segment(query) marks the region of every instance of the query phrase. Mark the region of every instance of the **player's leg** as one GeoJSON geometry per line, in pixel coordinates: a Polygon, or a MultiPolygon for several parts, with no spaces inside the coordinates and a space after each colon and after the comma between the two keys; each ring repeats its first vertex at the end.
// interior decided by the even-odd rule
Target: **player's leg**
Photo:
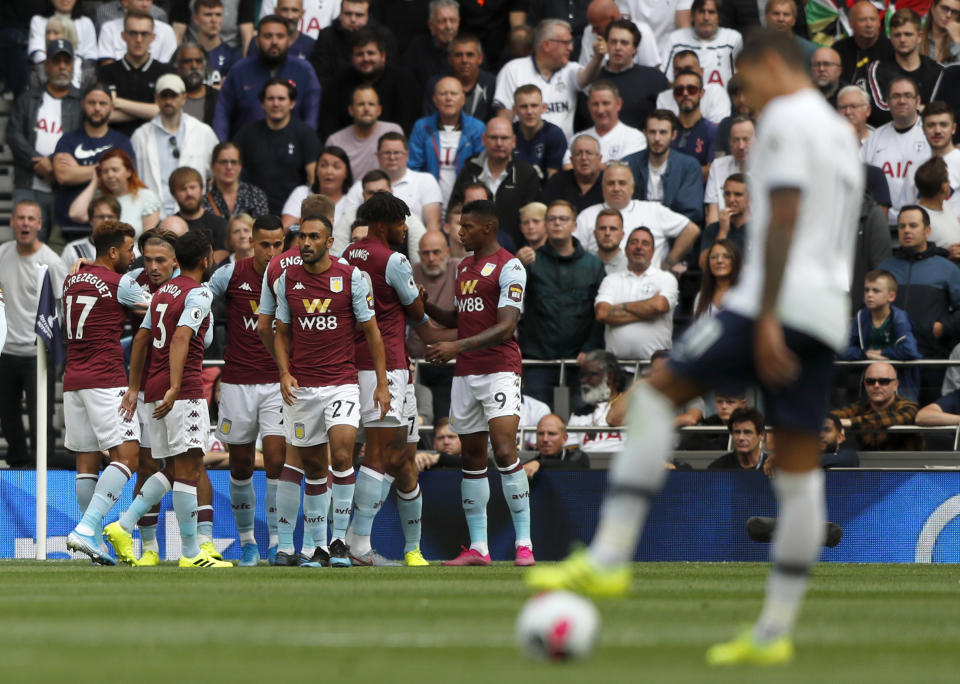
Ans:
{"type": "MultiPolygon", "coordinates": [[[[387,427],[382,425],[376,427],[366,426],[366,447],[364,461],[358,472],[354,501],[354,517],[352,525],[353,534],[350,545],[350,558],[354,565],[400,566],[398,562],[385,558],[371,547],[370,537],[374,520],[379,511],[384,499],[384,484],[387,480],[385,470],[390,470],[395,473],[403,468],[406,429],[399,425],[387,427]],[[372,452],[377,453],[376,467],[370,465],[367,458],[372,452]]],[[[416,487],[416,470],[414,469],[413,484],[409,485],[409,473],[405,474],[405,485],[412,490],[416,487]]]]}
{"type": "MultiPolygon", "coordinates": [[[[159,546],[157,540],[157,531],[160,509],[159,502],[138,520],[136,524],[140,532],[141,540],[141,555],[136,565],[143,566],[154,566],[159,564],[159,546]]],[[[137,474],[137,479],[134,491],[134,499],[138,496],[143,486],[149,478],[164,467],[164,460],[153,458],[151,449],[143,444],[149,444],[145,429],[142,429],[137,474]]]]}
{"type": "Polygon", "coordinates": [[[401,468],[390,467],[385,475],[380,508],[388,496],[391,483],[387,480],[396,478],[397,486],[397,507],[404,538],[404,561],[407,566],[420,567],[430,565],[420,551],[422,531],[422,514],[423,500],[419,481],[419,472],[415,462],[415,456],[419,439],[419,415],[415,392],[413,383],[407,383],[404,408],[405,440],[401,468]]]}
{"type": "Polygon", "coordinates": [[[75,489],[78,506],[82,516],[89,504],[97,484],[102,457],[101,452],[91,452],[81,453],[77,452],[75,458],[76,476],[75,489]]]}
{"type": "Polygon", "coordinates": [[[75,461],[76,469],[75,492],[81,516],[85,511],[92,497],[99,475],[102,458],[97,441],[87,417],[87,413],[81,390],[63,392],[63,400],[65,431],[65,447],[69,450],[76,452],[75,461]]]}
{"type": "Polygon", "coordinates": [[[222,560],[222,556],[213,543],[214,512],[213,507],[213,489],[205,466],[198,471],[197,492],[198,499],[197,518],[198,541],[203,552],[215,559],[222,560]]]}
{"type": "Polygon", "coordinates": [[[268,560],[275,557],[278,539],[277,486],[284,463],[284,458],[286,443],[282,433],[282,424],[278,422],[280,433],[273,435],[264,435],[262,439],[263,447],[263,460],[266,479],[266,491],[264,504],[268,531],[268,560]]]}
{"type": "Polygon", "coordinates": [[[346,546],[345,539],[352,511],[355,488],[355,477],[352,459],[353,446],[355,442],[357,430],[355,425],[341,423],[330,425],[328,434],[331,464],[330,473],[332,480],[331,492],[333,505],[331,541],[329,547],[331,567],[349,567],[351,563],[349,557],[350,549],[346,546]]]}
{"type": "Polygon", "coordinates": [[[327,540],[331,498],[331,492],[328,483],[328,448],[326,444],[319,444],[300,449],[304,465],[305,481],[303,501],[304,537],[298,564],[304,567],[324,567],[329,565],[329,552],[327,540]]]}
{"type": "Polygon", "coordinates": [[[230,499],[241,548],[241,566],[252,566],[257,564],[259,557],[254,531],[256,500],[253,485],[253,475],[256,443],[245,444],[229,444],[230,486],[230,499]]]}
{"type": "Polygon", "coordinates": [[[278,516],[278,546],[275,564],[283,566],[296,565],[296,549],[294,543],[294,532],[300,509],[301,491],[304,474],[303,464],[300,456],[301,448],[289,443],[286,448],[286,459],[278,478],[276,501],[278,516]]]}
{"type": "Polygon", "coordinates": [[[190,448],[174,457],[175,481],[173,487],[173,507],[177,519],[181,540],[182,554],[179,563],[180,567],[215,568],[233,567],[231,563],[211,557],[201,549],[198,537],[198,522],[197,518],[198,500],[198,483],[205,470],[203,459],[205,452],[204,448],[190,448]]]}

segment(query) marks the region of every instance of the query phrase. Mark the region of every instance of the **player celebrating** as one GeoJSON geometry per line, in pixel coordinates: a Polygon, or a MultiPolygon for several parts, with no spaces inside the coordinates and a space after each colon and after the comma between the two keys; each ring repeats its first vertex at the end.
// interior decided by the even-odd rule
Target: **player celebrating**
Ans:
{"type": "Polygon", "coordinates": [[[406,321],[421,326],[428,322],[409,261],[401,254],[390,249],[389,244],[404,244],[409,209],[405,203],[388,192],[375,192],[358,210],[356,218],[368,227],[368,235],[346,247],[343,257],[369,277],[376,308],[376,318],[385,349],[390,401],[388,412],[384,416],[374,402],[374,390],[378,381],[374,368],[374,361],[365,340],[365,331],[355,334],[356,353],[361,401],[361,415],[366,441],[364,460],[357,477],[354,501],[355,513],[350,548],[350,560],[357,565],[394,565],[371,549],[370,536],[374,518],[383,499],[384,470],[390,471],[397,485],[398,511],[403,524],[405,563],[410,566],[429,565],[419,550],[422,504],[415,460],[407,458],[404,412],[409,371],[405,347],[406,321]]]}
{"type": "Polygon", "coordinates": [[[808,570],[821,551],[825,526],[824,475],[819,466],[819,431],[823,420],[835,351],[844,347],[849,316],[848,284],[864,182],[857,143],[848,124],[833,111],[808,79],[804,57],[792,37],[766,30],[753,33],[737,62],[744,94],[761,115],[750,160],[750,177],[757,183],[751,192],[753,217],[749,225],[748,253],[739,285],[728,295],[724,312],[692,327],[675,347],[671,362],[635,389],[630,409],[628,444],[614,461],[600,523],[590,548],[553,567],[531,570],[527,582],[538,589],[567,588],[595,595],[616,595],[629,589],[632,557],[653,497],[667,474],[663,461],[672,449],[674,410],[709,388],[729,390],[758,379],[763,391],[767,415],[777,433],[776,476],[773,481],[780,510],[764,607],[755,626],[734,641],[712,647],[706,655],[710,664],[775,664],[793,659],[791,632],[804,594],[808,570]]]}
{"type": "Polygon", "coordinates": [[[147,301],[139,285],[125,273],[134,257],[133,251],[135,232],[132,226],[109,219],[97,227],[91,237],[96,250],[94,263],[83,265],[65,280],[63,295],[68,355],[64,378],[65,448],[77,452],[77,472],[97,476],[102,450],[109,453],[111,462],[97,482],[92,496],[77,527],[68,535],[67,547],[86,554],[97,562],[113,565],[115,561],[101,549],[101,524],[103,516],[115,505],[138,462],[139,424],[132,418],[119,419],[120,402],[128,389],[120,338],[127,315],[126,307],[146,307],[147,301]]]}
{"type": "Polygon", "coordinates": [[[489,437],[516,532],[516,566],[535,565],[530,532],[529,486],[517,454],[516,438],[521,402],[521,356],[519,346],[513,338],[520,315],[526,281],[526,269],[497,242],[498,221],[495,204],[487,199],[465,204],[461,217],[460,237],[466,250],[473,251],[458,266],[454,311],[443,311],[428,302],[427,313],[439,323],[455,330],[445,331],[446,340],[428,346],[427,360],[440,365],[456,357],[455,375],[451,392],[451,426],[460,436],[462,447],[462,500],[472,545],[445,565],[491,565],[487,542],[487,505],[489,498],[489,483],[487,477],[487,445],[489,437]]]}
{"type": "Polygon", "coordinates": [[[123,408],[130,417],[135,411],[147,347],[152,345],[150,369],[144,383],[144,399],[151,412],[148,418],[148,428],[154,454],[170,459],[163,471],[154,475],[131,506],[140,516],[161,500],[172,478],[173,505],[180,529],[182,552],[179,567],[218,568],[232,567],[231,563],[217,559],[201,548],[197,536],[197,484],[203,465],[209,420],[201,376],[205,333],[210,323],[211,293],[202,284],[212,264],[213,250],[206,231],[192,231],[178,237],[175,248],[181,274],[164,284],[154,296],[149,310],[135,338],[130,363],[130,388],[123,400],[123,408]]]}
{"type": "MultiPolygon", "coordinates": [[[[350,567],[349,550],[344,541],[352,507],[354,490],[352,454],[359,424],[360,396],[353,343],[354,328],[359,325],[370,351],[376,376],[373,400],[382,420],[390,408],[384,347],[374,314],[373,300],[366,279],[358,268],[330,258],[329,250],[333,243],[332,223],[323,215],[308,215],[301,220],[300,239],[302,263],[289,266],[275,283],[277,328],[274,347],[284,402],[284,422],[293,457],[301,461],[300,452],[308,452],[312,459],[323,458],[323,445],[330,443],[332,487],[322,486],[318,496],[316,515],[326,515],[332,494],[333,504],[333,538],[329,546],[329,563],[335,567],[350,567]]],[[[276,565],[296,564],[291,533],[281,537],[276,565]]],[[[281,485],[291,479],[289,458],[281,477],[281,485]]],[[[305,496],[304,518],[312,517],[305,496]]],[[[278,506],[282,492],[278,489],[278,506]]],[[[315,531],[314,542],[320,543],[315,531]]]]}
{"type": "MultiPolygon", "coordinates": [[[[258,337],[257,330],[260,293],[264,273],[271,258],[279,252],[283,244],[283,224],[277,216],[265,215],[256,219],[253,226],[254,256],[224,265],[213,274],[209,287],[214,296],[225,296],[227,307],[227,338],[220,396],[218,438],[228,445],[231,474],[230,497],[242,548],[239,566],[256,566],[260,557],[254,534],[256,499],[252,484],[257,434],[262,435],[264,468],[268,479],[277,479],[283,466],[285,445],[282,424],[282,403],[279,386],[279,376],[275,362],[258,337]]],[[[275,500],[267,503],[266,509],[275,508],[275,500]]]]}

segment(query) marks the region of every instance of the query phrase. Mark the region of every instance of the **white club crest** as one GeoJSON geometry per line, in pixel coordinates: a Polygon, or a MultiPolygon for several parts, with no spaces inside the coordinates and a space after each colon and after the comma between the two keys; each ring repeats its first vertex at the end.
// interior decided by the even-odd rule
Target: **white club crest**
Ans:
{"type": "Polygon", "coordinates": [[[336,293],[342,292],[343,288],[343,280],[342,276],[338,276],[330,278],[330,288],[331,292],[336,293]]]}
{"type": "Polygon", "coordinates": [[[481,271],[481,275],[485,277],[490,275],[496,268],[496,264],[492,263],[486,263],[481,271]]]}

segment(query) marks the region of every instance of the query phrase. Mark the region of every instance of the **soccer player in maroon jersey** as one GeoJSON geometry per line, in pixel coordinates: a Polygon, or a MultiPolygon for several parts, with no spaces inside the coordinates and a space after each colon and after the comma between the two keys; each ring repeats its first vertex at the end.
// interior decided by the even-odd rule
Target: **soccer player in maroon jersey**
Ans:
{"type": "MultiPolygon", "coordinates": [[[[296,467],[305,459],[324,459],[323,445],[329,442],[332,485],[328,491],[325,482],[313,493],[308,485],[304,501],[305,525],[316,525],[327,513],[331,495],[333,502],[333,537],[329,547],[329,565],[348,568],[351,563],[344,539],[350,519],[354,492],[353,449],[360,417],[360,396],[354,346],[354,329],[359,326],[370,351],[376,376],[373,400],[382,420],[390,408],[384,346],[374,313],[373,297],[362,271],[328,255],[333,242],[331,222],[323,215],[308,215],[301,220],[300,241],[302,263],[288,266],[274,284],[277,304],[274,348],[284,402],[284,421],[289,447],[277,494],[278,510],[298,510],[302,470],[296,467]]],[[[276,565],[295,565],[292,528],[281,527],[276,565]]],[[[326,529],[326,523],[311,532],[315,542],[326,529]]]]}
{"type": "Polygon", "coordinates": [[[451,428],[460,435],[462,447],[462,501],[471,538],[471,546],[443,565],[487,565],[491,563],[487,542],[487,505],[489,498],[489,485],[487,477],[487,443],[489,438],[515,528],[516,566],[534,565],[530,529],[529,485],[517,454],[516,438],[521,402],[521,354],[514,335],[520,315],[527,274],[522,264],[497,242],[499,223],[495,204],[489,200],[478,200],[465,204],[461,217],[460,237],[466,249],[473,252],[458,265],[454,311],[443,311],[431,303],[427,303],[427,313],[438,322],[453,330],[446,331],[446,340],[428,345],[427,361],[440,365],[456,357],[455,375],[451,390],[451,428]]]}
{"type": "Polygon", "coordinates": [[[64,377],[65,447],[76,453],[77,471],[96,477],[104,450],[110,454],[111,463],[97,482],[93,495],[78,525],[68,536],[68,548],[84,553],[97,562],[113,565],[115,561],[102,549],[101,526],[103,516],[115,505],[138,462],[139,425],[133,417],[119,418],[120,402],[128,388],[120,339],[129,307],[146,308],[147,300],[139,285],[125,273],[134,257],[133,251],[135,230],[128,224],[110,220],[102,223],[91,233],[96,252],[95,262],[82,266],[64,281],[63,300],[68,354],[64,377]]]}
{"type": "Polygon", "coordinates": [[[366,445],[363,465],[359,468],[354,499],[355,514],[349,543],[351,561],[357,565],[397,565],[381,556],[371,548],[370,537],[373,521],[382,502],[385,470],[396,479],[399,516],[403,522],[405,564],[412,566],[429,565],[420,552],[422,502],[415,462],[406,456],[406,429],[404,416],[409,370],[405,346],[406,325],[409,320],[414,326],[424,326],[428,321],[410,263],[406,257],[390,248],[389,244],[404,244],[409,209],[405,203],[388,192],[378,191],[359,207],[356,218],[368,227],[367,236],[349,245],[342,256],[369,278],[376,307],[376,321],[384,343],[391,406],[384,417],[375,405],[373,392],[377,382],[372,356],[360,331],[355,336],[361,403],[361,415],[366,445]]]}
{"type": "Polygon", "coordinates": [[[201,548],[197,536],[197,482],[203,467],[209,420],[201,376],[205,333],[210,323],[211,293],[202,285],[213,263],[213,248],[205,231],[190,231],[176,240],[175,251],[181,274],[164,284],[153,297],[150,308],[134,340],[130,368],[130,387],[122,402],[127,416],[132,416],[136,410],[138,390],[143,379],[144,398],[151,411],[148,422],[153,451],[169,459],[163,472],[153,476],[131,506],[141,516],[163,497],[172,476],[173,504],[180,530],[182,549],[179,567],[219,568],[232,567],[231,563],[214,558],[201,548]],[[142,371],[148,345],[152,345],[150,369],[144,380],[142,371]]]}
{"type": "MultiPolygon", "coordinates": [[[[209,288],[215,297],[224,296],[227,304],[227,337],[219,407],[218,438],[228,445],[231,474],[230,496],[241,544],[241,566],[257,566],[260,557],[254,534],[256,499],[253,486],[253,475],[257,435],[262,435],[264,469],[268,480],[277,480],[283,467],[285,442],[282,424],[282,402],[279,386],[279,373],[272,357],[261,342],[257,333],[261,285],[268,263],[282,249],[284,232],[280,217],[265,215],[255,219],[252,236],[254,256],[221,266],[211,277],[209,288]]],[[[274,487],[272,500],[266,501],[267,516],[274,518],[270,535],[276,536],[276,492],[274,487]]]]}

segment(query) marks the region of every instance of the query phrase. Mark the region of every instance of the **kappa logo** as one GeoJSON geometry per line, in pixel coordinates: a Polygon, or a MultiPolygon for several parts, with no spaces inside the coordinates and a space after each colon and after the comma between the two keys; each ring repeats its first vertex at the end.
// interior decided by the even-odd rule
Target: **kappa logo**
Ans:
{"type": "Polygon", "coordinates": [[[478,280],[460,281],[460,290],[462,295],[471,294],[475,291],[478,280]]]}
{"type": "Polygon", "coordinates": [[[253,288],[246,282],[242,282],[238,289],[252,292],[253,288]]]}
{"type": "Polygon", "coordinates": [[[295,283],[292,289],[297,290],[301,290],[306,289],[305,287],[302,283],[298,282],[296,283],[295,283]]]}
{"type": "Polygon", "coordinates": [[[194,419],[199,418],[200,414],[196,411],[191,411],[188,415],[189,418],[193,418],[194,419]]]}
{"type": "Polygon", "coordinates": [[[302,303],[307,314],[320,313],[326,313],[332,300],[333,299],[327,298],[325,299],[315,299],[311,300],[303,299],[302,303]]]}
{"type": "Polygon", "coordinates": [[[189,433],[190,432],[197,432],[201,429],[195,423],[188,428],[189,433]]]}
{"type": "Polygon", "coordinates": [[[490,275],[496,268],[496,264],[492,263],[486,263],[481,271],[481,275],[485,277],[490,275]]]}

